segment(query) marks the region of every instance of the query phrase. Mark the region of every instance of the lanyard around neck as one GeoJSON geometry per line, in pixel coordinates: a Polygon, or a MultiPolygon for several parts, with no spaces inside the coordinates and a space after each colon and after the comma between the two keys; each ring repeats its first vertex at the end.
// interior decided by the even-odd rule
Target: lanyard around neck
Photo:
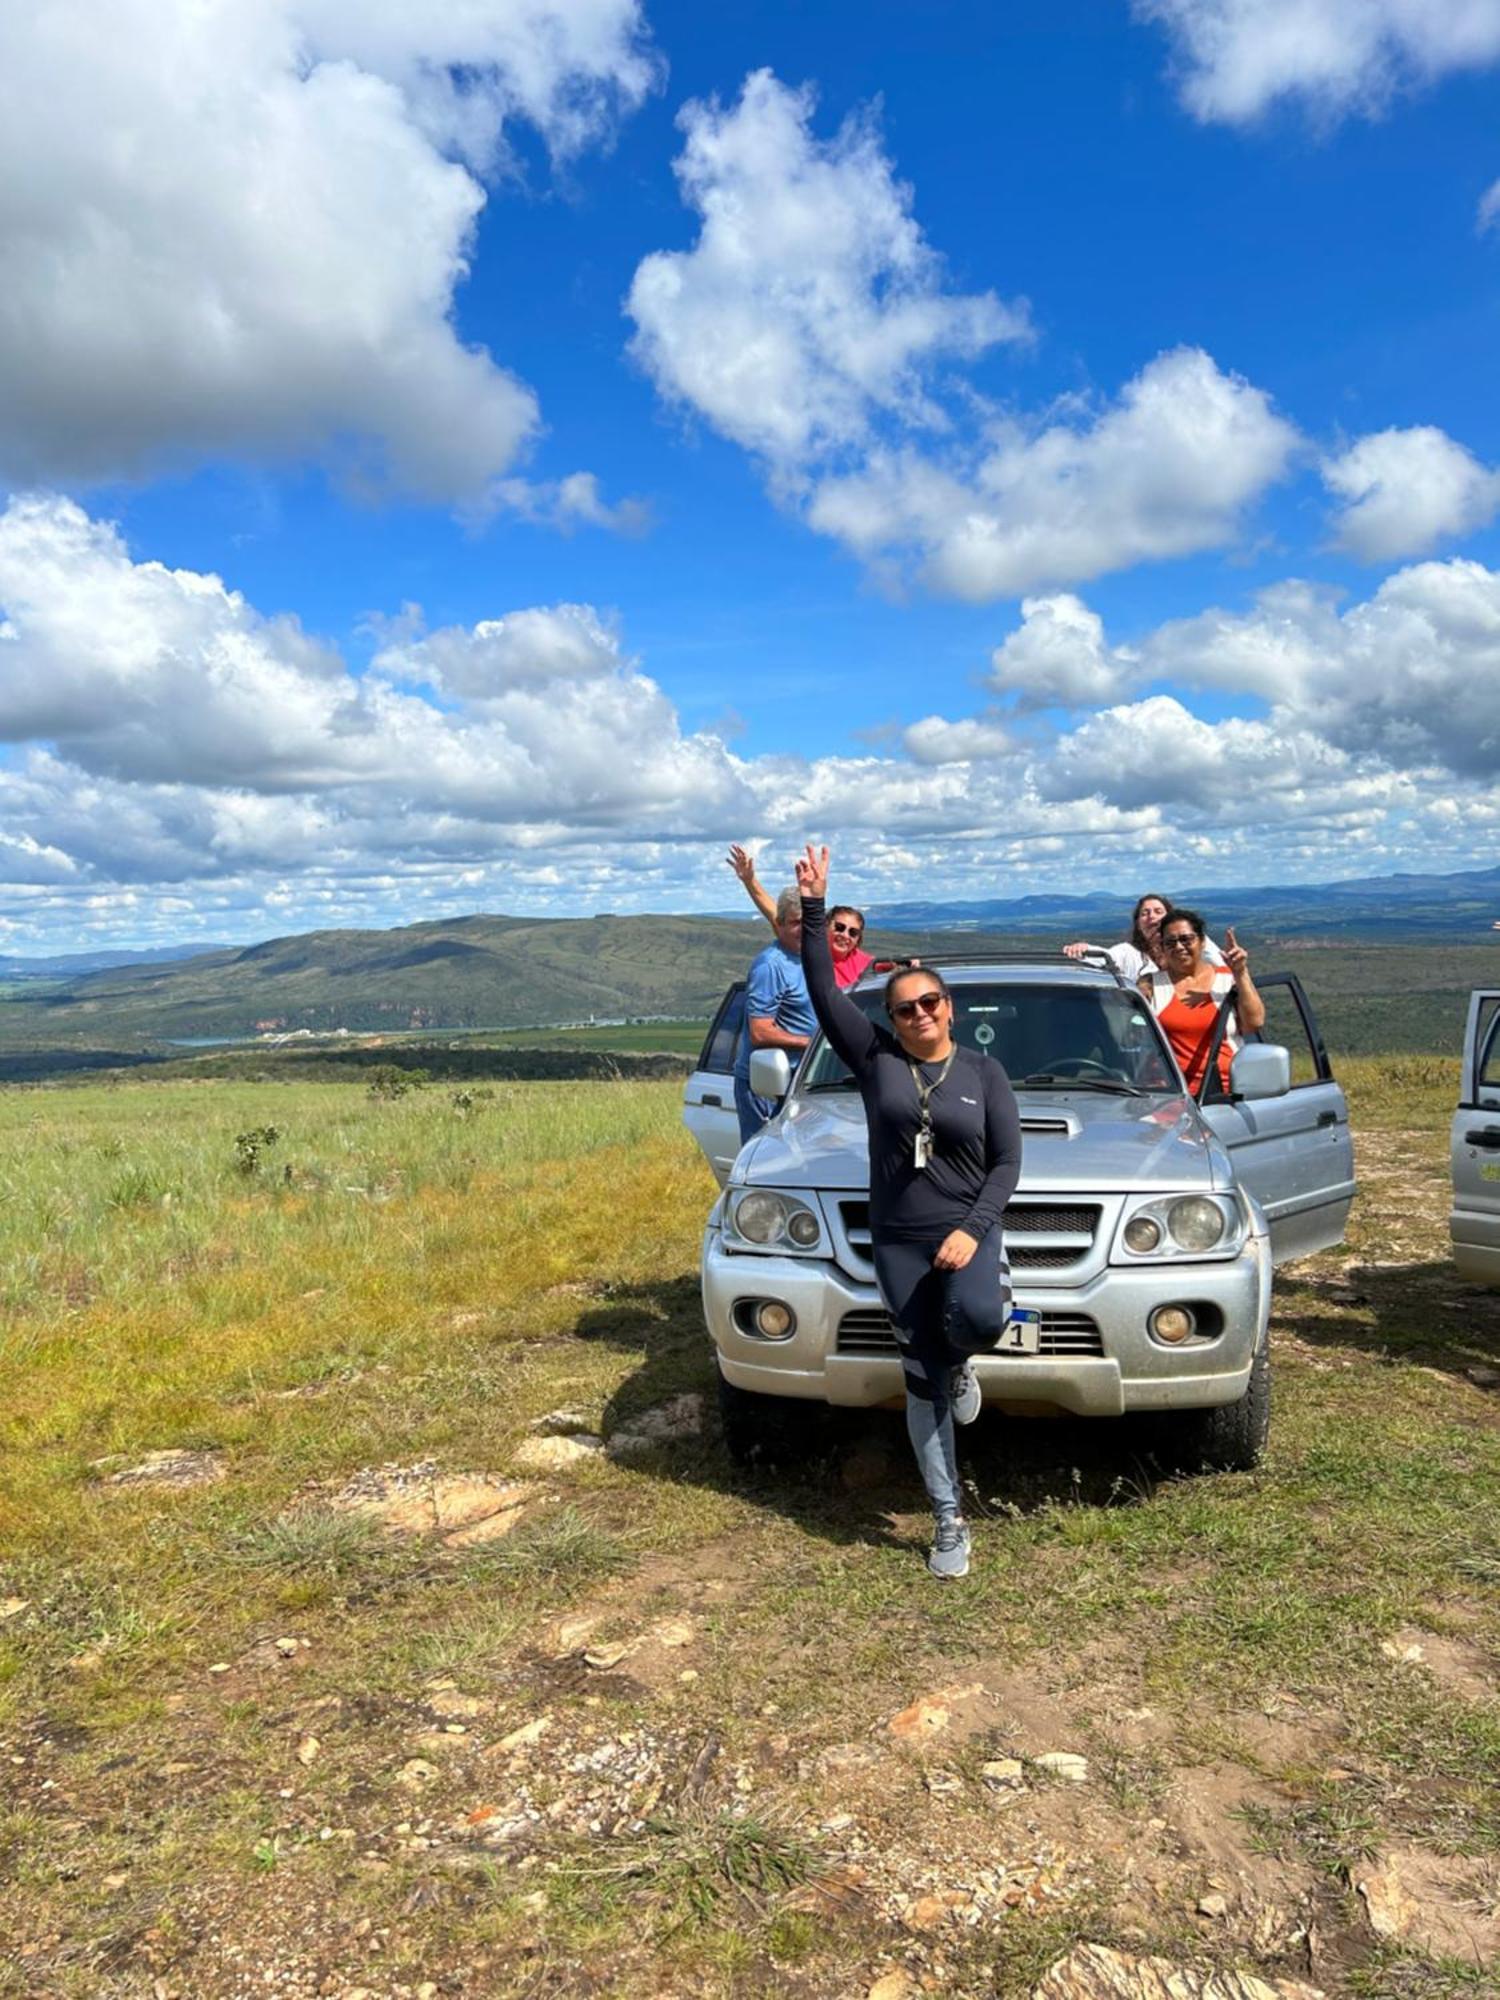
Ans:
{"type": "Polygon", "coordinates": [[[921,1124],[925,1128],[930,1128],[932,1122],[929,1108],[931,1098],[946,1079],[957,1054],[957,1044],[951,1047],[939,1073],[930,1083],[924,1083],[918,1063],[909,1056],[907,1058],[917,1094],[921,1124]]]}

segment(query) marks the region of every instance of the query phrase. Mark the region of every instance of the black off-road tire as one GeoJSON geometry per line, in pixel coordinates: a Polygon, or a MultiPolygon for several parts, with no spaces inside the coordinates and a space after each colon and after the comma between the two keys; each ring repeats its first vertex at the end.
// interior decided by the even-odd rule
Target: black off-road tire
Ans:
{"type": "Polygon", "coordinates": [[[1271,1409],[1271,1372],[1268,1346],[1263,1344],[1256,1354],[1245,1393],[1234,1403],[1187,1413],[1173,1420],[1174,1441],[1185,1469],[1204,1472],[1251,1471],[1260,1463],[1268,1439],[1271,1409]]]}
{"type": "Polygon", "coordinates": [[[716,1368],[719,1408],[726,1451],[733,1464],[743,1469],[762,1469],[806,1463],[815,1454],[822,1407],[802,1399],[767,1396],[740,1388],[726,1380],[721,1368],[716,1368]]]}

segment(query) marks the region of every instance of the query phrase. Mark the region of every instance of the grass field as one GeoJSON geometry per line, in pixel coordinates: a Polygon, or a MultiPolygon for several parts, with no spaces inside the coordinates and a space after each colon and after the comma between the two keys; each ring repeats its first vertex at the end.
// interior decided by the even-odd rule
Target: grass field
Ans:
{"type": "Polygon", "coordinates": [[[0,1940],[0,1993],[82,1996],[856,1994],[903,1973],[910,1993],[1019,1997],[1079,1939],[1376,2000],[1453,2000],[1494,1993],[1500,1893],[1500,1299],[1459,1285],[1445,1257],[1446,1133],[1457,1065],[1410,1055],[1347,1064],[1363,1188],[1346,1248],[1285,1273],[1278,1287],[1274,1444],[1257,1475],[1169,1479],[1125,1427],[981,1422],[966,1451],[977,1552],[970,1583],[942,1591],[923,1572],[924,1524],[898,1417],[838,1419],[802,1474],[746,1479],[726,1463],[715,1426],[632,1453],[522,1470],[538,1418],[565,1405],[607,1438],[712,1377],[695,1294],[698,1236],[713,1186],[679,1124],[677,1084],[436,1086],[385,1102],[347,1084],[145,1083],[0,1093],[0,1940]],[[331,1500],[426,1494],[455,1473],[524,1481],[500,1536],[455,1541],[451,1517],[401,1535],[331,1500]],[[167,1447],[213,1478],[178,1486],[113,1477],[167,1447]],[[1367,1914],[1393,1867],[1408,1899],[1383,1938],[1367,1914]],[[1088,1760],[1079,1784],[1038,1760],[1055,1751],[1088,1760]]]}

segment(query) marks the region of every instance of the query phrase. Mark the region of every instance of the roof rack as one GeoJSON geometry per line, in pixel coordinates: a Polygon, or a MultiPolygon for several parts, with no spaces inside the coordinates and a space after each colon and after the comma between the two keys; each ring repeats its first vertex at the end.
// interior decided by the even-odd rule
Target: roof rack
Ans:
{"type": "Polygon", "coordinates": [[[1121,985],[1130,985],[1104,947],[1087,946],[1080,954],[1067,954],[1059,947],[1032,950],[1010,949],[958,952],[932,951],[920,956],[882,955],[876,958],[864,977],[907,969],[928,969],[972,965],[1005,965],[1061,962],[1111,972],[1121,985]]]}

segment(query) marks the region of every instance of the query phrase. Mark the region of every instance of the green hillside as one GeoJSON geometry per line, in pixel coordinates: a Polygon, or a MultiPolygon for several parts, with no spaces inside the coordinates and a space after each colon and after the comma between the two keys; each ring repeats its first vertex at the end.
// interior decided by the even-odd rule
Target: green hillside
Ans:
{"type": "MultiPolygon", "coordinates": [[[[183,962],[136,964],[0,990],[0,1050],[13,1056],[42,1051],[160,1051],[165,1042],[304,1030],[403,1036],[480,1034],[645,1017],[703,1021],[770,934],[760,922],[677,916],[541,920],[479,916],[384,931],[324,931],[215,952],[183,962]]],[[[1500,982],[1500,952],[1494,942],[1362,942],[1257,933],[1242,929],[1259,971],[1296,970],[1314,999],[1331,1047],[1351,1053],[1405,1050],[1456,1052],[1469,989],[1500,982]]],[[[975,933],[881,930],[881,948],[939,956],[1009,947],[1051,953],[1057,940],[975,933]]]]}
{"type": "Polygon", "coordinates": [[[769,937],[765,926],[681,917],[541,920],[480,916],[383,931],[326,931],[279,939],[169,965],[136,965],[107,969],[35,992],[14,988],[0,1002],[0,1046],[128,1046],[132,1041],[248,1035],[270,1028],[373,1032],[501,1028],[646,1015],[701,1016],[769,937]]]}

